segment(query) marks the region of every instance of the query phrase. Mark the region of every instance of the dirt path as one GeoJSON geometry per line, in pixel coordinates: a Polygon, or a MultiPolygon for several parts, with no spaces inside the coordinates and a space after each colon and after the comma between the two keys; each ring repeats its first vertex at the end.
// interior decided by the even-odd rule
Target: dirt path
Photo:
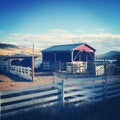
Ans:
{"type": "Polygon", "coordinates": [[[49,84],[52,83],[53,79],[53,76],[51,75],[47,76],[43,75],[45,76],[41,76],[39,75],[35,76],[35,81],[34,82],[30,81],[26,81],[25,80],[23,81],[22,81],[18,80],[20,81],[15,81],[13,80],[9,77],[3,74],[0,74],[0,91],[13,90],[21,88],[25,88],[28,87],[41,85],[45,84],[49,84]]]}
{"type": "Polygon", "coordinates": [[[11,79],[7,76],[3,75],[5,74],[0,74],[0,82],[9,82],[13,80],[11,79]]]}
{"type": "MultiPolygon", "coordinates": [[[[22,79],[12,75],[8,75],[0,74],[0,91],[13,90],[21,88],[24,88],[33,86],[37,86],[41,85],[50,84],[52,83],[54,78],[52,74],[48,74],[44,73],[45,74],[38,73],[37,75],[36,73],[35,80],[34,82],[25,80],[22,79]]],[[[111,79],[107,79],[110,80],[120,80],[120,78],[113,78],[111,79]]],[[[96,82],[101,82],[101,80],[97,80],[96,82]]]]}

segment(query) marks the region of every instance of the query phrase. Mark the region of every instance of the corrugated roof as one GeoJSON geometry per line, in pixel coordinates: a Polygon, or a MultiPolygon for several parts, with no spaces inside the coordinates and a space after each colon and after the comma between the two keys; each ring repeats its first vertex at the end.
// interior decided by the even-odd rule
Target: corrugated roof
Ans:
{"type": "MultiPolygon", "coordinates": [[[[15,59],[24,59],[28,58],[31,59],[32,57],[33,56],[12,56],[5,58],[4,61],[6,60],[15,59]]],[[[37,55],[33,57],[36,58],[39,56],[37,56],[37,55]]]]}
{"type": "Polygon", "coordinates": [[[75,44],[71,44],[61,45],[53,46],[43,50],[42,52],[47,52],[60,51],[69,51],[73,50],[77,47],[81,46],[82,45],[87,45],[88,46],[95,51],[95,49],[94,49],[88,45],[84,43],[79,43],[75,44]]]}

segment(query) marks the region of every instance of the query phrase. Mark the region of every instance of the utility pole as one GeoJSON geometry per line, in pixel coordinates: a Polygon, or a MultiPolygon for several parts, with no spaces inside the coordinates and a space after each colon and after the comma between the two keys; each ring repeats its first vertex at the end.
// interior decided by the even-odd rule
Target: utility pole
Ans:
{"type": "Polygon", "coordinates": [[[33,50],[32,59],[32,80],[34,83],[34,43],[33,45],[33,49],[32,52],[33,50]]]}

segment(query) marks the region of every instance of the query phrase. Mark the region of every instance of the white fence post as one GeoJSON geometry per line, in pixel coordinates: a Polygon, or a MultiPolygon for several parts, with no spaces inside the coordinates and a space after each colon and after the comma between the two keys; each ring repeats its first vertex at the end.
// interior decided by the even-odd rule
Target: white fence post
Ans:
{"type": "Polygon", "coordinates": [[[23,69],[21,65],[20,68],[20,74],[24,73],[22,71],[23,69]]]}
{"type": "Polygon", "coordinates": [[[19,74],[19,67],[16,66],[15,68],[17,69],[17,74],[19,74]]]}
{"type": "Polygon", "coordinates": [[[21,74],[21,66],[18,67],[19,70],[19,74],[21,74]]]}
{"type": "Polygon", "coordinates": [[[12,72],[17,73],[17,68],[14,66],[10,66],[15,69],[13,70],[12,71],[12,72]]]}
{"type": "Polygon", "coordinates": [[[23,68],[23,75],[25,75],[25,68],[23,68]]]}
{"type": "Polygon", "coordinates": [[[27,71],[27,75],[30,76],[30,70],[28,66],[27,71]]]}
{"type": "Polygon", "coordinates": [[[62,82],[60,83],[62,83],[61,96],[62,103],[64,106],[64,80],[62,80],[62,82]]]}
{"type": "Polygon", "coordinates": [[[55,83],[56,82],[56,78],[57,76],[55,72],[53,74],[53,82],[51,83],[55,83]]]}

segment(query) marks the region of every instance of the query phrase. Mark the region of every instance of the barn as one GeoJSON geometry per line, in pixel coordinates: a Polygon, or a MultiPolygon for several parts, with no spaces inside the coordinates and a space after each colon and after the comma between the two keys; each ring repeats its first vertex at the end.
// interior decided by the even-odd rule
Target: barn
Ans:
{"type": "Polygon", "coordinates": [[[83,72],[84,70],[89,68],[88,66],[88,62],[91,63],[89,62],[94,62],[95,58],[95,52],[96,50],[92,47],[89,45],[85,43],[79,43],[75,44],[71,44],[61,45],[53,46],[43,50],[42,53],[42,64],[43,62],[42,66],[43,70],[54,71],[66,71],[71,73],[78,72],[78,73],[82,72],[82,69],[84,69],[83,72]]]}

